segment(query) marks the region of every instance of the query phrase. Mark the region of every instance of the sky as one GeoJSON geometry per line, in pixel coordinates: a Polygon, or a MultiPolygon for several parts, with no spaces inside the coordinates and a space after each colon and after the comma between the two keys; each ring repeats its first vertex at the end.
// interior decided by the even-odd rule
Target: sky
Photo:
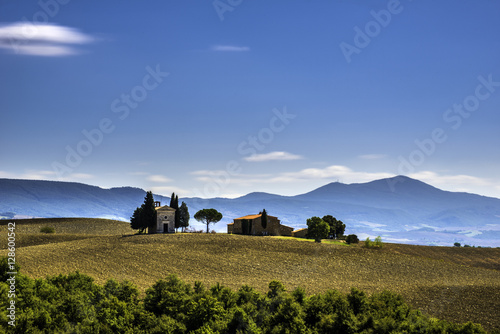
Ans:
{"type": "Polygon", "coordinates": [[[58,0],[25,1],[6,0],[0,1],[0,178],[37,179],[81,182],[106,188],[132,186],[168,196],[174,191],[181,197],[235,197],[256,191],[287,195],[304,193],[331,182],[358,183],[404,174],[445,190],[470,192],[500,198],[500,19],[500,2],[488,0],[392,0],[378,1],[300,0],[130,1],[58,0]]]}

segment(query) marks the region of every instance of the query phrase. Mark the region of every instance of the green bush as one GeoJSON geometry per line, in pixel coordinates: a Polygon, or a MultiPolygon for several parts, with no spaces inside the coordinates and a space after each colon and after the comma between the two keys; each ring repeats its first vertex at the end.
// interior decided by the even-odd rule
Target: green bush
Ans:
{"type": "Polygon", "coordinates": [[[365,240],[364,245],[365,248],[372,248],[379,249],[383,247],[383,243],[381,237],[379,236],[377,237],[376,237],[374,241],[370,241],[369,237],[365,240]]]}
{"type": "Polygon", "coordinates": [[[378,235],[375,239],[374,244],[375,246],[373,247],[378,248],[382,248],[383,246],[382,238],[379,236],[378,235]]]}
{"type": "Polygon", "coordinates": [[[352,234],[345,236],[345,240],[347,244],[355,244],[359,243],[359,240],[357,236],[358,235],[352,234]]]}
{"type": "Polygon", "coordinates": [[[371,248],[374,246],[372,246],[373,244],[369,237],[368,236],[364,243],[364,247],[367,248],[371,248]]]}
{"type": "Polygon", "coordinates": [[[43,233],[55,233],[55,229],[53,227],[45,226],[46,227],[41,227],[40,232],[43,233]]]}
{"type": "MultiPolygon", "coordinates": [[[[9,326],[5,306],[0,312],[0,332],[31,333],[195,333],[383,333],[486,333],[479,324],[468,323],[460,325],[429,317],[410,307],[400,295],[385,291],[370,296],[354,288],[347,294],[334,290],[308,296],[302,288],[297,288],[289,293],[280,281],[271,281],[267,295],[260,293],[248,286],[243,286],[236,292],[217,284],[207,289],[199,282],[189,285],[173,275],[158,281],[147,291],[142,300],[137,289],[131,282],[107,281],[103,286],[97,285],[91,277],[76,272],[68,275],[62,275],[34,280],[19,273],[17,279],[16,327],[13,332],[9,326]]],[[[0,282],[0,304],[8,305],[7,284],[0,282]]],[[[0,260],[0,270],[9,270],[5,258],[0,260]]]]}

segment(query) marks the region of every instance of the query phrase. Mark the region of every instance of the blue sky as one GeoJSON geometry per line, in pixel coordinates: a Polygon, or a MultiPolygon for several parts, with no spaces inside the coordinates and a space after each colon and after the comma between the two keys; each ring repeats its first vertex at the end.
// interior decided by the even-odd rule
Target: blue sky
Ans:
{"type": "Polygon", "coordinates": [[[500,2],[485,0],[442,1],[331,1],[248,1],[244,0],[188,1],[101,1],[55,0],[24,2],[9,0],[0,2],[0,177],[76,181],[105,187],[136,186],[166,195],[175,190],[180,196],[233,197],[255,191],[292,195],[302,193],[333,181],[353,183],[404,174],[447,190],[472,192],[500,198],[500,28],[500,2]]]}

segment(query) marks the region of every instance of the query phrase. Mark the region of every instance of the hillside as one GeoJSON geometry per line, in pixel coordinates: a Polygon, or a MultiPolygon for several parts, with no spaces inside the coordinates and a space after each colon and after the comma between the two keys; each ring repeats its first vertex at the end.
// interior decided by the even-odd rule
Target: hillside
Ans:
{"type": "MultiPolygon", "coordinates": [[[[245,283],[265,292],[269,282],[275,278],[281,281],[290,289],[303,285],[308,293],[323,292],[328,289],[336,289],[346,292],[353,286],[371,293],[387,289],[402,294],[409,303],[434,316],[457,322],[473,321],[481,323],[487,329],[500,329],[500,322],[495,311],[500,309],[500,249],[437,247],[389,244],[381,250],[365,249],[361,247],[329,244],[317,244],[289,238],[257,237],[216,234],[132,235],[127,223],[89,219],[36,220],[17,221],[16,232],[19,236],[17,258],[23,272],[34,278],[72,272],[78,270],[93,277],[100,283],[110,278],[133,281],[143,290],[157,280],[173,273],[189,283],[199,280],[208,285],[218,282],[235,290],[245,283]],[[54,226],[57,233],[44,236],[45,240],[40,239],[40,226],[54,226]]],[[[0,232],[6,232],[6,225],[0,225],[0,232]]],[[[1,255],[6,255],[6,249],[2,249],[1,255]]]]}
{"type": "Polygon", "coordinates": [[[50,218],[57,217],[86,217],[128,220],[134,209],[142,203],[146,192],[142,189],[129,187],[106,189],[79,183],[49,181],[0,179],[0,217],[9,218],[14,218],[13,216],[50,218]]]}
{"type": "MultiPolygon", "coordinates": [[[[305,227],[307,218],[330,214],[345,222],[347,226],[346,234],[355,233],[363,239],[380,235],[386,240],[411,244],[438,245],[451,245],[455,242],[479,246],[500,246],[500,199],[486,197],[472,194],[443,191],[417,180],[402,176],[357,184],[332,183],[306,193],[295,196],[283,196],[264,193],[252,193],[235,199],[217,198],[208,199],[192,198],[180,198],[188,204],[191,215],[203,208],[215,208],[223,214],[223,220],[213,228],[219,232],[225,232],[227,223],[238,217],[258,212],[265,208],[270,214],[278,217],[284,224],[297,228],[305,227]]],[[[0,218],[25,217],[82,217],[107,218],[128,221],[134,209],[143,202],[145,190],[127,187],[107,189],[76,183],[44,181],[0,179],[0,218]]],[[[170,199],[156,194],[155,199],[167,205],[170,199]]],[[[203,227],[192,219],[190,224],[199,230],[203,227]]]]}

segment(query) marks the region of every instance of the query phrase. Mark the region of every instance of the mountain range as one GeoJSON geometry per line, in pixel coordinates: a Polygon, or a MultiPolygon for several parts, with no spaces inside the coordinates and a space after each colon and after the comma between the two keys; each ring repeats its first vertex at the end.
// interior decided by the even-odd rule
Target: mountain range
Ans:
{"type": "MultiPolygon", "coordinates": [[[[225,232],[227,223],[238,217],[259,212],[265,208],[270,215],[279,217],[282,223],[295,228],[306,227],[307,218],[330,214],[347,224],[346,234],[355,233],[362,239],[380,235],[384,241],[428,245],[452,245],[456,242],[480,246],[500,247],[500,199],[466,193],[444,191],[417,180],[402,176],[392,178],[377,180],[368,183],[346,184],[334,182],[307,193],[294,196],[285,196],[255,192],[235,199],[219,198],[204,199],[198,198],[181,198],[188,206],[191,217],[201,208],[215,208],[223,214],[224,219],[213,227],[218,232],[225,232]]],[[[34,180],[0,179],[0,218],[61,217],[73,217],[108,218],[128,221],[134,209],[142,204],[146,191],[139,188],[126,187],[106,189],[80,183],[34,180]]],[[[171,198],[155,194],[154,199],[168,205],[171,198]]],[[[200,230],[202,225],[191,219],[190,225],[200,230]]]]}

